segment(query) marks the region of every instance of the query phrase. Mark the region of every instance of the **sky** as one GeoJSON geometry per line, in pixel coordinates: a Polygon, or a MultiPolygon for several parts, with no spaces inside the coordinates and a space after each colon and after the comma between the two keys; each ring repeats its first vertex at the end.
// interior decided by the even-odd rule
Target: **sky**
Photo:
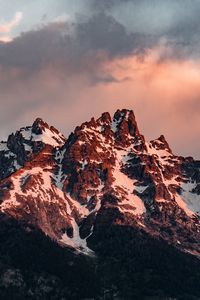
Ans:
{"type": "Polygon", "coordinates": [[[45,0],[14,0],[10,1],[0,0],[0,139],[6,139],[7,135],[23,126],[31,125],[37,117],[41,117],[51,125],[56,126],[66,137],[78,125],[94,116],[98,117],[103,111],[108,111],[112,114],[119,108],[133,109],[141,132],[145,135],[147,140],[154,139],[164,134],[175,154],[194,157],[200,159],[200,50],[200,0],[194,0],[45,0]]]}

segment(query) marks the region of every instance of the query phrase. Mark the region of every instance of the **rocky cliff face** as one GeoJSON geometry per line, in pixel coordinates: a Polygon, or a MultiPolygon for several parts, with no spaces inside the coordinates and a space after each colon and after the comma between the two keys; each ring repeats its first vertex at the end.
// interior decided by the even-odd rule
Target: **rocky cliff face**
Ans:
{"type": "Polygon", "coordinates": [[[195,161],[192,157],[185,158],[173,154],[164,136],[147,143],[139,131],[133,111],[125,110],[118,110],[112,118],[108,112],[96,120],[94,118],[78,127],[74,131],[67,139],[54,128],[49,126],[38,118],[31,127],[22,128],[14,134],[10,135],[7,141],[0,144],[0,208],[3,213],[40,229],[51,238],[61,244],[89,255],[95,255],[98,251],[100,240],[106,230],[118,226],[133,228],[137,232],[156,239],[160,239],[182,251],[191,253],[196,256],[200,256],[200,161],[195,161]]]}

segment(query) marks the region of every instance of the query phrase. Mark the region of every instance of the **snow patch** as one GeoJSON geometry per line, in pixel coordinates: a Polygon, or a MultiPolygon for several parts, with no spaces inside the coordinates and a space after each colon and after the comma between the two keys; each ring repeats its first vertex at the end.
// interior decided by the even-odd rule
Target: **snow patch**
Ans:
{"type": "Polygon", "coordinates": [[[13,189],[9,191],[10,195],[9,199],[5,200],[0,206],[1,210],[3,211],[12,206],[18,206],[21,204],[17,200],[17,195],[24,196],[24,198],[31,197],[34,201],[37,207],[37,199],[44,202],[56,203],[59,202],[59,197],[65,199],[63,192],[59,190],[56,186],[52,185],[52,173],[49,169],[44,171],[41,167],[36,167],[30,170],[23,170],[23,172],[19,174],[17,173],[12,176],[13,189]],[[22,186],[25,182],[26,179],[31,176],[34,176],[35,183],[34,186],[30,186],[28,189],[22,190],[22,186]]]}
{"type": "Polygon", "coordinates": [[[125,174],[121,171],[122,158],[124,155],[124,151],[118,150],[120,151],[116,151],[116,165],[113,171],[113,176],[115,180],[113,184],[113,186],[117,192],[118,188],[122,189],[124,192],[124,198],[120,205],[128,205],[134,208],[130,210],[125,208],[121,208],[123,212],[130,212],[135,215],[140,215],[146,212],[146,210],[143,202],[138,196],[133,194],[135,180],[131,179],[125,174]]]}
{"type": "Polygon", "coordinates": [[[71,218],[71,222],[73,229],[73,236],[72,238],[68,237],[66,233],[62,236],[61,242],[68,246],[70,246],[74,248],[78,251],[90,256],[94,256],[94,252],[89,248],[88,249],[86,238],[85,239],[81,239],[79,231],[79,229],[78,225],[75,220],[71,218]]]}
{"type": "Polygon", "coordinates": [[[137,191],[139,193],[143,193],[146,189],[148,186],[138,186],[136,184],[134,188],[136,192],[137,191]]]}
{"type": "MultiPolygon", "coordinates": [[[[25,140],[31,141],[35,141],[35,142],[39,141],[51,146],[56,147],[57,147],[63,144],[65,139],[63,135],[60,133],[58,133],[58,134],[53,131],[49,130],[51,129],[46,128],[41,132],[43,133],[38,135],[33,133],[32,132],[32,127],[28,127],[26,128],[22,128],[20,131],[25,140]]],[[[29,148],[28,150],[28,145],[24,144],[28,151],[31,149],[29,148]]]]}
{"type": "Polygon", "coordinates": [[[114,134],[115,132],[116,134],[118,127],[118,126],[121,120],[119,121],[118,121],[114,119],[113,119],[111,124],[111,128],[114,134]]]}
{"type": "Polygon", "coordinates": [[[148,154],[152,155],[156,155],[161,163],[165,165],[167,164],[166,158],[167,159],[169,159],[170,155],[171,156],[173,155],[167,150],[157,149],[153,147],[153,146],[148,143],[146,143],[147,151],[148,154]]]}
{"type": "Polygon", "coordinates": [[[56,157],[58,168],[58,173],[53,175],[53,179],[54,177],[56,187],[58,187],[61,191],[63,188],[63,186],[66,176],[67,175],[63,174],[62,167],[62,161],[63,161],[66,150],[65,148],[64,150],[60,151],[60,150],[56,153],[56,157]]]}
{"type": "Polygon", "coordinates": [[[7,143],[5,142],[1,142],[0,145],[0,151],[9,151],[8,146],[7,148],[7,143]]]}
{"type": "Polygon", "coordinates": [[[180,208],[184,210],[186,214],[190,217],[192,217],[194,214],[188,207],[187,205],[181,197],[182,196],[177,195],[175,198],[176,202],[180,208]]]}
{"type": "Polygon", "coordinates": [[[32,152],[32,149],[30,145],[24,143],[24,145],[25,151],[30,152],[32,152]]]}
{"type": "Polygon", "coordinates": [[[32,140],[35,141],[41,141],[46,144],[50,145],[54,147],[57,147],[61,145],[62,143],[63,145],[63,140],[59,135],[55,135],[55,133],[50,130],[51,129],[46,128],[45,129],[41,135],[32,134],[32,140]]]}
{"type": "Polygon", "coordinates": [[[182,192],[181,190],[181,195],[177,195],[176,200],[177,204],[187,213],[187,215],[191,217],[192,216],[195,214],[200,215],[200,196],[192,192],[195,187],[196,187],[196,184],[197,183],[189,181],[191,182],[181,184],[182,192]]]}

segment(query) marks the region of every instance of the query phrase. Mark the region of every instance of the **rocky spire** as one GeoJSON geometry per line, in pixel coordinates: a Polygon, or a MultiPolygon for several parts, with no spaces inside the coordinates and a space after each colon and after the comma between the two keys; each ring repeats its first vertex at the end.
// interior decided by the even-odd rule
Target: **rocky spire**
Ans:
{"type": "Polygon", "coordinates": [[[107,124],[111,123],[111,117],[109,112],[104,112],[101,116],[97,121],[101,121],[102,123],[107,124]]]}
{"type": "Polygon", "coordinates": [[[122,146],[129,146],[133,141],[133,139],[136,144],[142,144],[140,143],[144,144],[144,137],[140,134],[133,110],[121,109],[123,110],[117,110],[115,114],[114,115],[112,125],[115,136],[116,142],[120,144],[122,146]]]}
{"type": "Polygon", "coordinates": [[[132,110],[128,110],[125,109],[121,110],[117,110],[115,114],[114,115],[113,120],[116,124],[116,128],[119,132],[121,134],[129,134],[134,137],[135,135],[139,135],[139,132],[137,124],[134,113],[132,110]]]}
{"type": "Polygon", "coordinates": [[[37,135],[42,134],[42,133],[45,129],[46,128],[50,129],[49,128],[49,125],[45,122],[44,122],[42,118],[37,118],[34,122],[32,126],[32,133],[37,134],[37,135]]]}
{"type": "Polygon", "coordinates": [[[150,141],[150,145],[153,147],[157,150],[163,150],[168,152],[172,154],[172,151],[164,135],[161,135],[159,138],[154,140],[150,141]]]}

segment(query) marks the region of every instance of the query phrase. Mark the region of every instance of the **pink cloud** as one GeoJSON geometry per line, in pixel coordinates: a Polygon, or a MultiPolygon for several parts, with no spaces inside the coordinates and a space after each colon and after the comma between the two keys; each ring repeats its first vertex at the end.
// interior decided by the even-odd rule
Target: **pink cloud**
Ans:
{"type": "Polygon", "coordinates": [[[12,39],[10,34],[11,34],[12,29],[18,25],[21,21],[23,17],[23,13],[21,12],[16,12],[16,13],[13,19],[9,22],[0,22],[0,41],[5,42],[10,42],[12,39]]]}

